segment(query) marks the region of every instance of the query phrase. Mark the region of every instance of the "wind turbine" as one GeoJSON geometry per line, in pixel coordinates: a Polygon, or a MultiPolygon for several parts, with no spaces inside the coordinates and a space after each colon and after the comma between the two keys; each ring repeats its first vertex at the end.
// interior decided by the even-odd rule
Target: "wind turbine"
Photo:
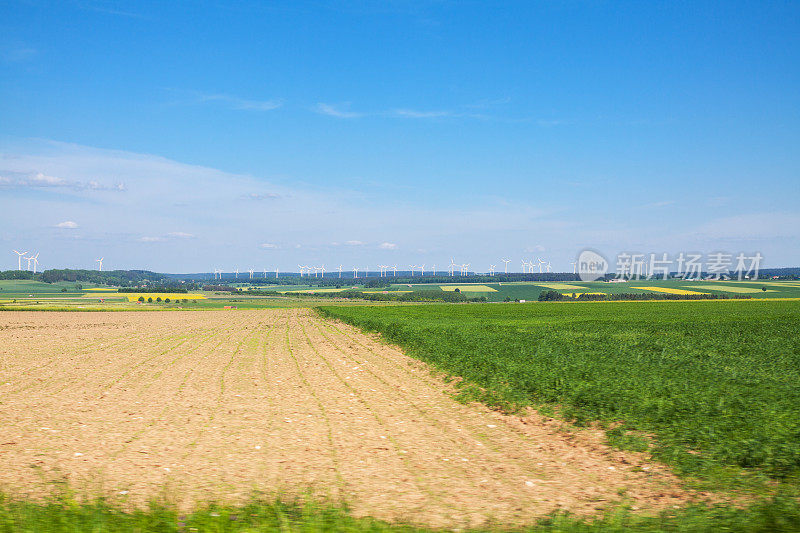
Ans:
{"type": "Polygon", "coordinates": [[[264,274],[264,279],[268,278],[267,277],[267,271],[265,267],[263,272],[264,274]]]}
{"type": "Polygon", "coordinates": [[[576,274],[576,262],[574,261],[570,263],[573,267],[573,274],[576,274]]]}
{"type": "Polygon", "coordinates": [[[522,267],[523,273],[527,273],[527,268],[530,264],[523,259],[522,262],[522,267]]]}
{"type": "Polygon", "coordinates": [[[466,276],[467,274],[468,276],[468,271],[471,264],[467,263],[462,265],[462,275],[466,276]]]}
{"type": "Polygon", "coordinates": [[[508,259],[501,259],[505,264],[505,272],[507,275],[508,271],[508,263],[512,260],[508,259]]]}
{"type": "Polygon", "coordinates": [[[359,271],[358,267],[353,267],[354,280],[356,278],[358,278],[358,271],[359,271]]]}
{"type": "Polygon", "coordinates": [[[102,271],[102,267],[103,259],[104,259],[102,256],[101,258],[96,260],[99,264],[99,271],[102,271]]]}
{"type": "Polygon", "coordinates": [[[397,273],[397,265],[395,265],[392,267],[393,271],[393,277],[396,277],[397,273]]]}
{"type": "Polygon", "coordinates": [[[489,271],[490,275],[490,276],[494,276],[495,272],[495,269],[496,265],[490,265],[489,271]]]}
{"type": "Polygon", "coordinates": [[[551,269],[551,264],[548,260],[546,267],[546,272],[549,273],[550,273],[551,269]]]}
{"type": "Polygon", "coordinates": [[[542,267],[545,263],[546,262],[541,259],[542,258],[538,258],[539,266],[539,273],[542,273],[542,267]]]}
{"type": "Polygon", "coordinates": [[[325,271],[325,267],[323,263],[321,266],[321,278],[324,278],[325,271]]]}
{"type": "Polygon", "coordinates": [[[417,265],[409,265],[409,266],[411,273],[411,277],[415,276],[414,275],[414,272],[417,267],[417,265]]]}
{"type": "Polygon", "coordinates": [[[421,264],[423,265],[420,265],[421,272],[421,276],[425,277],[424,276],[424,272],[425,264],[421,264]]]}
{"type": "Polygon", "coordinates": [[[341,263],[338,267],[338,277],[341,278],[342,272],[342,267],[341,263]]]}
{"type": "Polygon", "coordinates": [[[21,270],[21,262],[22,256],[23,256],[28,253],[27,251],[20,253],[19,251],[15,250],[12,251],[17,254],[18,254],[18,270],[22,271],[21,270]]]}
{"type": "Polygon", "coordinates": [[[457,266],[454,261],[454,258],[451,258],[451,263],[449,266],[449,274],[451,277],[454,276],[454,270],[455,266],[457,266]]]}
{"type": "Polygon", "coordinates": [[[38,258],[39,254],[37,251],[37,254],[31,258],[33,262],[33,272],[35,275],[38,264],[38,258]]]}
{"type": "Polygon", "coordinates": [[[303,266],[298,264],[299,265],[297,265],[300,272],[300,277],[302,278],[304,274],[304,268],[303,266]]]}
{"type": "Polygon", "coordinates": [[[435,278],[436,274],[436,264],[433,264],[432,269],[432,274],[435,278]]]}
{"type": "Polygon", "coordinates": [[[277,280],[279,272],[279,268],[277,266],[275,269],[275,277],[277,280]]]}
{"type": "Polygon", "coordinates": [[[235,278],[238,279],[238,275],[239,273],[238,266],[235,270],[235,278]]]}

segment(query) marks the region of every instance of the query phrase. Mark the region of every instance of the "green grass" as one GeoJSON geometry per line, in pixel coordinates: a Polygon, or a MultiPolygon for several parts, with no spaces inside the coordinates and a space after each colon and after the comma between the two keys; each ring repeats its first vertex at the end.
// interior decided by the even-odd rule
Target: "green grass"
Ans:
{"type": "Polygon", "coordinates": [[[511,410],[522,405],[557,406],[560,415],[581,424],[596,420],[604,422],[614,444],[650,451],[655,457],[674,466],[678,472],[703,477],[729,477],[734,481],[742,471],[782,481],[796,487],[800,463],[800,301],[699,301],[695,302],[637,302],[467,305],[366,308],[321,306],[322,313],[384,335],[385,339],[406,348],[409,353],[448,373],[465,379],[461,396],[511,410]]]}
{"type": "MultiPolygon", "coordinates": [[[[125,510],[122,506],[102,500],[81,503],[62,496],[41,503],[5,498],[0,494],[0,533],[32,532],[65,533],[104,532],[157,533],[216,532],[339,532],[404,533],[437,531],[403,524],[392,524],[368,518],[355,518],[345,508],[315,503],[255,500],[243,506],[206,506],[184,515],[165,503],[153,503],[142,509],[125,510]]],[[[760,503],[746,509],[720,505],[713,507],[690,507],[685,509],[666,511],[657,516],[640,516],[623,507],[615,509],[604,516],[592,521],[556,514],[543,518],[536,523],[514,531],[581,533],[608,532],[612,533],[673,531],[678,532],[741,532],[766,533],[800,530],[800,513],[795,500],[781,496],[760,503]]]]}

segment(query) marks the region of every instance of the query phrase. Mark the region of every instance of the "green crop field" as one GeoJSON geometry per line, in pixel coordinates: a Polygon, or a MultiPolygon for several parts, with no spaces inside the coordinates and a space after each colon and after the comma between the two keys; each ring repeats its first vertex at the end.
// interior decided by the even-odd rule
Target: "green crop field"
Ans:
{"type": "Polygon", "coordinates": [[[633,302],[447,305],[365,308],[327,306],[320,308],[324,314],[381,334],[417,357],[450,374],[466,379],[462,395],[508,409],[523,405],[551,406],[566,418],[582,423],[600,419],[610,428],[609,438],[617,444],[649,451],[683,473],[721,479],[732,472],[777,480],[796,480],[800,471],[800,318],[800,302],[790,301],[633,302]]]}
{"type": "MultiPolygon", "coordinates": [[[[632,281],[621,283],[571,281],[567,283],[531,282],[482,283],[474,285],[481,291],[470,296],[485,296],[489,302],[501,302],[509,300],[521,300],[532,301],[537,300],[541,292],[552,290],[567,294],[586,292],[592,293],[619,294],[625,293],[642,294],[650,292],[659,292],[658,289],[666,289],[666,292],[696,292],[733,297],[742,295],[753,298],[800,298],[800,284],[780,281],[727,281],[723,282],[709,281],[688,281],[673,279],[669,280],[654,280],[632,281]]],[[[433,289],[452,290],[448,285],[455,286],[468,293],[470,284],[461,283],[447,284],[420,284],[394,284],[384,290],[390,291],[403,290],[429,290],[433,289]]]]}

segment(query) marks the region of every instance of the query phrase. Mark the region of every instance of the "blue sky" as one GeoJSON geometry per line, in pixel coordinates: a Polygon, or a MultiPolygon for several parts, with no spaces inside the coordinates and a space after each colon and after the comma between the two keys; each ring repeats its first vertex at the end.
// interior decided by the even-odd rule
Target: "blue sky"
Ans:
{"type": "Polygon", "coordinates": [[[615,256],[616,252],[761,251],[768,266],[800,266],[800,2],[791,2],[295,2],[83,2],[0,1],[0,249],[0,269],[17,266],[11,248],[39,250],[42,267],[94,267],[94,258],[105,256],[104,268],[142,268],[173,272],[267,268],[296,269],[296,264],[358,265],[467,262],[480,271],[508,256],[518,271],[521,258],[544,257],[562,272],[584,246],[615,256]]]}

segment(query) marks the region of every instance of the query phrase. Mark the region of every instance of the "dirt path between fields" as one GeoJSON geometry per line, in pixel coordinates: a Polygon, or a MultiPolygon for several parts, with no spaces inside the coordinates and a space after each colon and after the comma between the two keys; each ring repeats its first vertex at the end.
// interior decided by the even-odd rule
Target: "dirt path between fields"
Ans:
{"type": "Polygon", "coordinates": [[[599,431],[565,432],[558,422],[533,415],[525,418],[503,416],[477,405],[464,406],[452,400],[448,388],[424,365],[346,325],[323,320],[307,309],[278,310],[141,313],[59,313],[7,312],[0,314],[0,489],[16,494],[43,495],[51,482],[66,481],[82,495],[100,494],[137,504],[154,497],[166,497],[184,508],[212,500],[236,504],[256,493],[292,495],[308,493],[348,503],[355,514],[433,526],[519,525],[557,509],[591,515],[623,499],[644,510],[679,505],[704,495],[690,494],[663,468],[640,457],[607,448],[599,431]]]}

